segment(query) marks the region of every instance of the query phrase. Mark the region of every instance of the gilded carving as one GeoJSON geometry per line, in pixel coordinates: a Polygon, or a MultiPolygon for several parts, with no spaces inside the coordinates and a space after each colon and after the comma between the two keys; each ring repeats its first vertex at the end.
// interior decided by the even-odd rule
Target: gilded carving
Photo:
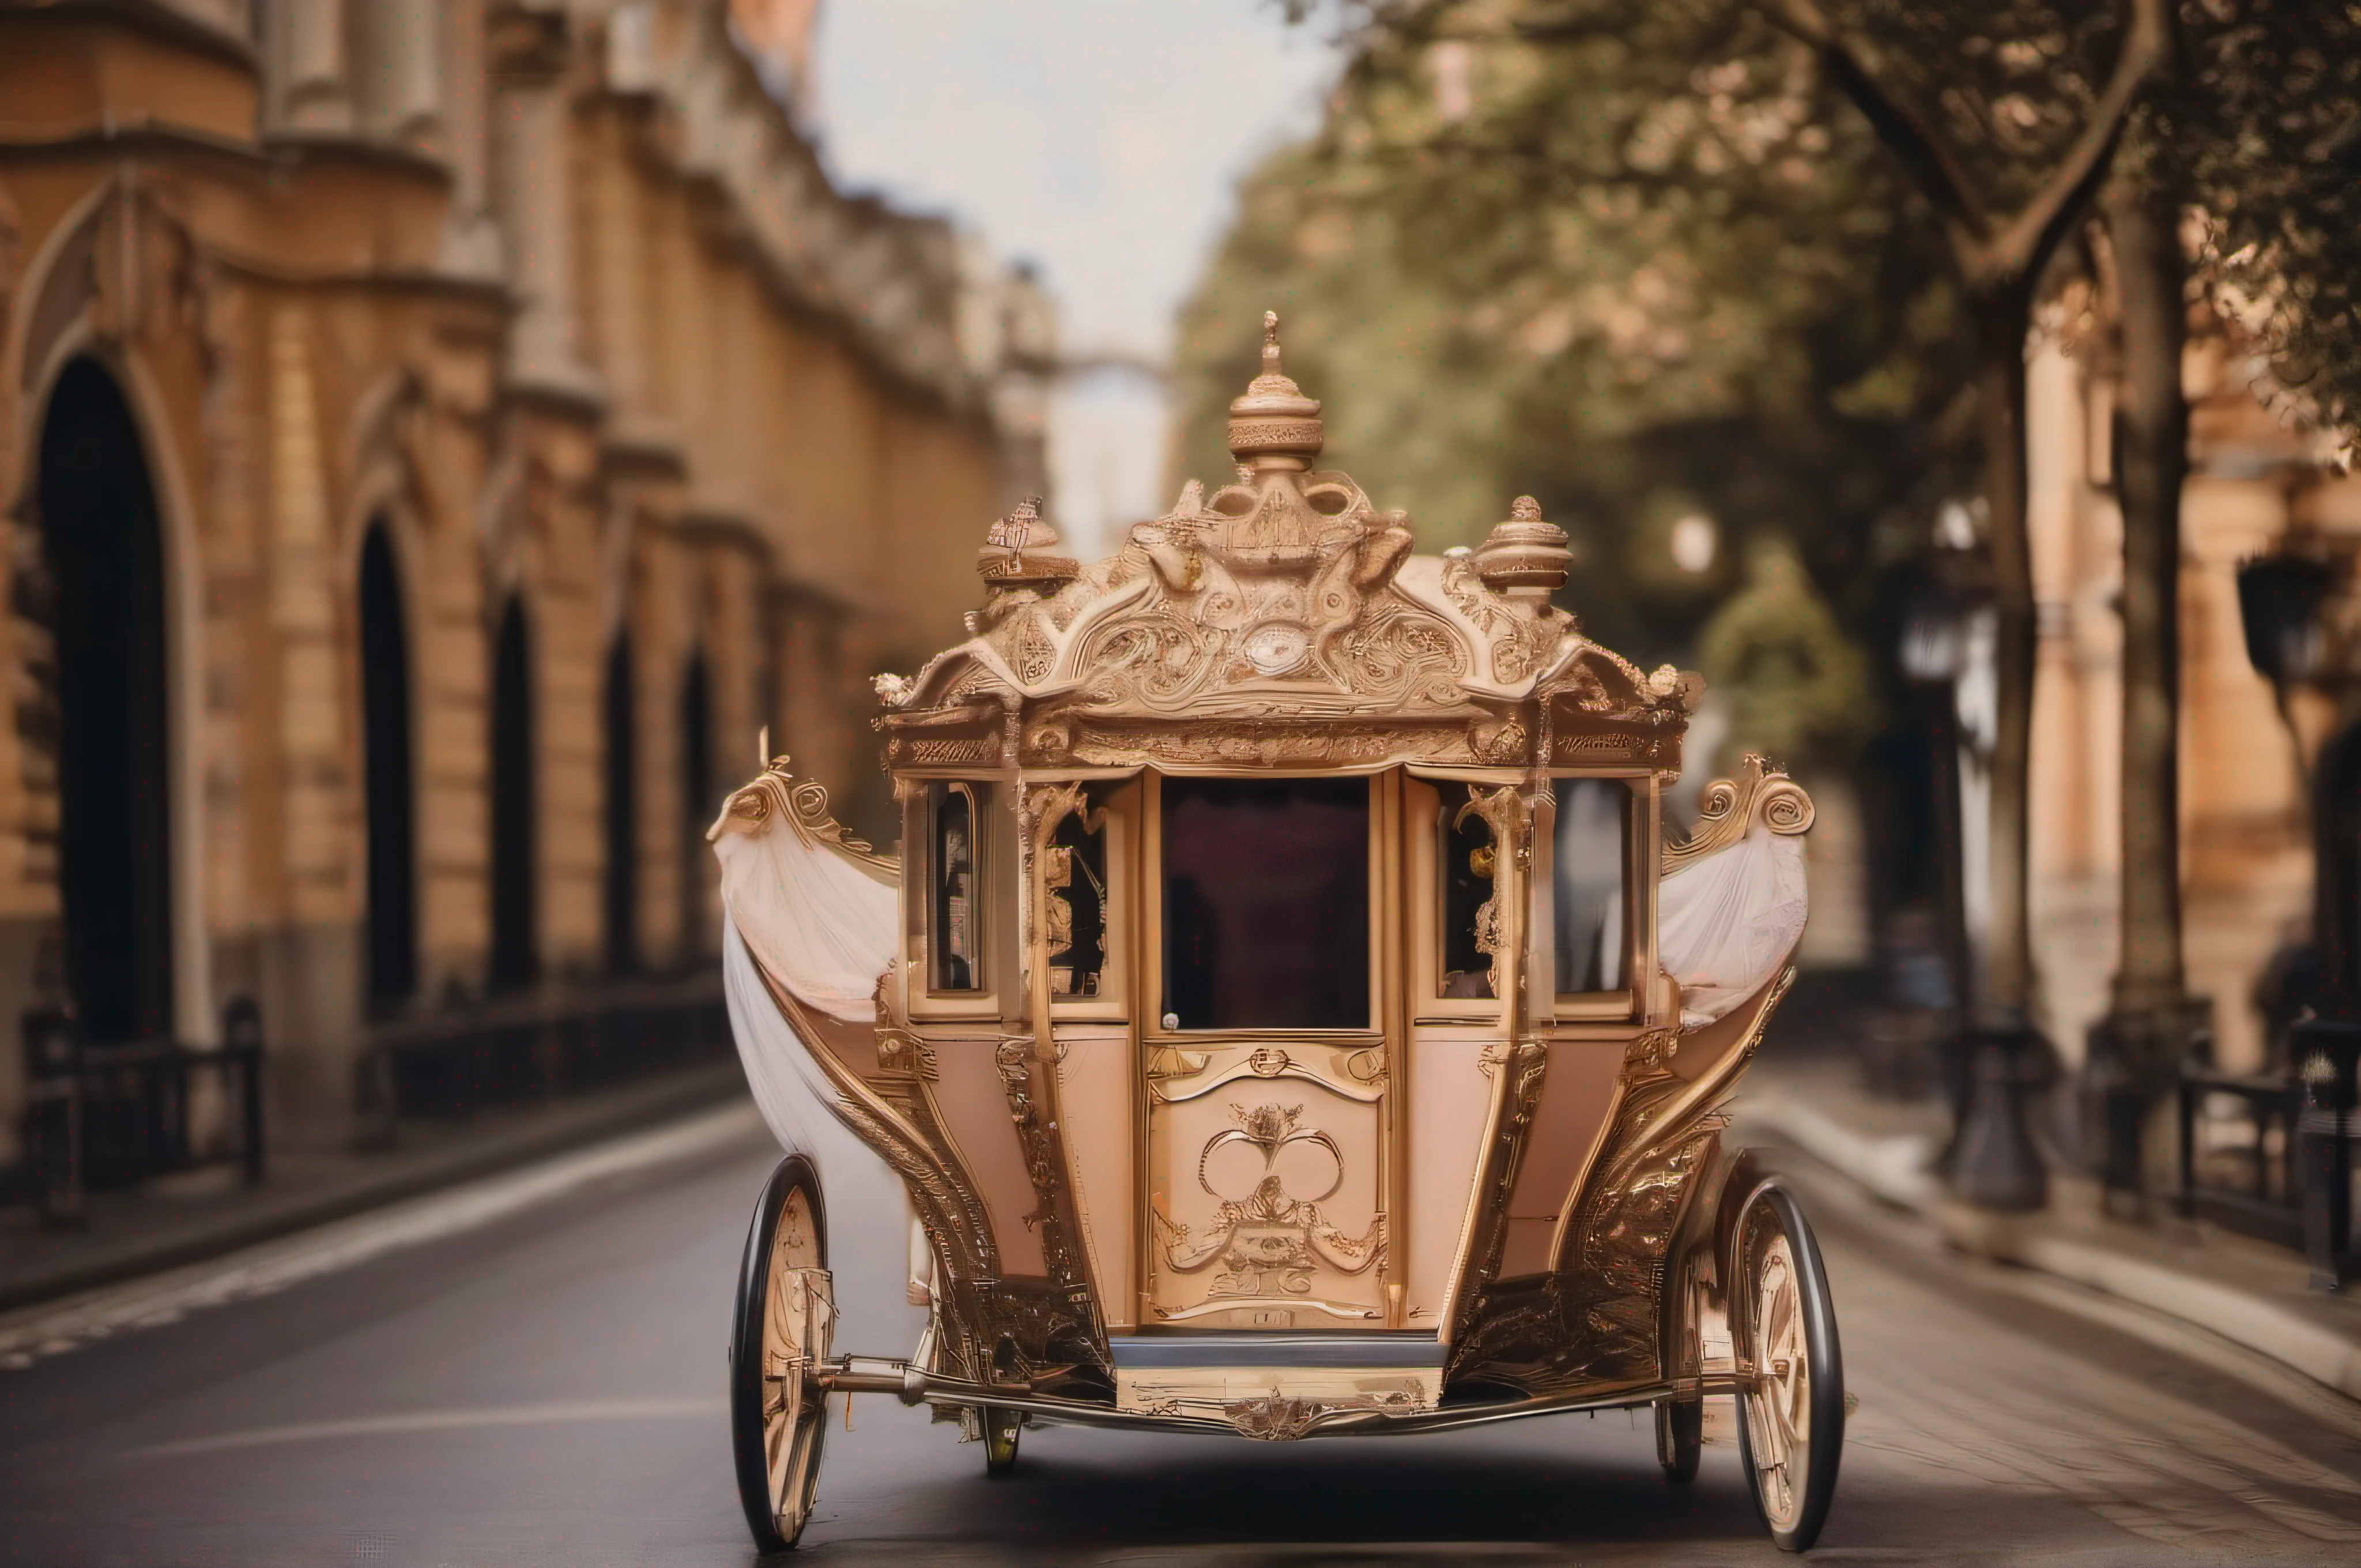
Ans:
{"type": "Polygon", "coordinates": [[[885,881],[896,880],[900,872],[895,858],[878,854],[869,843],[850,835],[832,817],[826,788],[814,781],[796,782],[785,753],[775,757],[756,778],[730,794],[706,836],[710,842],[729,833],[760,833],[783,821],[812,842],[833,850],[885,881]]]}
{"type": "Polygon", "coordinates": [[[1417,1403],[1408,1392],[1393,1391],[1382,1394],[1367,1394],[1331,1400],[1288,1397],[1276,1392],[1251,1399],[1227,1402],[1222,1408],[1223,1415],[1242,1435],[1260,1441],[1297,1441],[1331,1416],[1358,1411],[1381,1412],[1391,1409],[1408,1410],[1417,1403]]]}
{"type": "Polygon", "coordinates": [[[1806,793],[1783,773],[1773,770],[1762,754],[1746,753],[1738,780],[1716,780],[1702,793],[1697,823],[1686,841],[1664,847],[1664,872],[1667,875],[1701,858],[1720,852],[1742,839],[1758,821],[1776,835],[1794,836],[1807,832],[1814,819],[1814,809],[1806,793]]]}
{"type": "Polygon", "coordinates": [[[1219,1205],[1202,1236],[1160,1212],[1154,1212],[1164,1265],[1178,1274],[1194,1274],[1220,1265],[1206,1293],[1211,1297],[1279,1298],[1312,1295],[1314,1274],[1323,1268],[1352,1277],[1383,1264],[1385,1219],[1379,1214],[1365,1235],[1349,1237],[1323,1217],[1318,1206],[1345,1181],[1345,1155],[1334,1136],[1301,1124],[1303,1107],[1270,1104],[1231,1108],[1238,1125],[1219,1132],[1207,1141],[1196,1160],[1196,1181],[1219,1205]],[[1290,1178],[1318,1188],[1301,1195],[1287,1190],[1290,1178]],[[1295,1156],[1285,1173],[1279,1168],[1282,1157],[1295,1156]]]}

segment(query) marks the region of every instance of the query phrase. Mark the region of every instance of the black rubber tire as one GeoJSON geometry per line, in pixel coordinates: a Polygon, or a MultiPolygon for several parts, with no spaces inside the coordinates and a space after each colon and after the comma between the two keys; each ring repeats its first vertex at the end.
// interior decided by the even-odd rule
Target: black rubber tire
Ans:
{"type": "Polygon", "coordinates": [[[1697,1475],[1701,1458],[1703,1406],[1702,1399],[1660,1400],[1654,1407],[1657,1455],[1667,1482],[1677,1486],[1690,1483],[1697,1475]]]}
{"type": "Polygon", "coordinates": [[[827,1248],[825,1211],[816,1171],[804,1157],[791,1154],[778,1163],[762,1192],[752,1221],[736,1291],[730,1359],[730,1419],[733,1453],[740,1499],[757,1552],[766,1554],[792,1550],[808,1517],[829,1420],[825,1398],[818,1403],[808,1421],[809,1454],[802,1508],[791,1532],[782,1530],[773,1506],[763,1418],[764,1393],[761,1350],[773,1281],[771,1266],[779,1220],[792,1195],[799,1190],[805,1194],[818,1246],[819,1266],[826,1266],[827,1248]]]}
{"type": "Polygon", "coordinates": [[[1842,1450],[1845,1409],[1840,1347],[1824,1263],[1810,1229],[1793,1196],[1774,1181],[1765,1181],[1750,1195],[1732,1229],[1729,1297],[1734,1345],[1744,1364],[1754,1365],[1754,1255],[1768,1248],[1774,1234],[1784,1234],[1795,1277],[1800,1332],[1809,1383],[1806,1401],[1809,1422],[1802,1480],[1787,1477],[1793,1503],[1790,1518],[1779,1519],[1766,1500],[1763,1475],[1756,1467],[1751,1398],[1743,1393],[1736,1399],[1740,1458],[1757,1512],[1775,1545],[1785,1552],[1806,1552],[1817,1539],[1832,1503],[1842,1450]]]}
{"type": "Polygon", "coordinates": [[[1020,1434],[1026,1420],[1022,1411],[985,1407],[978,1411],[985,1453],[986,1475],[994,1477],[1006,1475],[1014,1470],[1018,1457],[1020,1434]]]}

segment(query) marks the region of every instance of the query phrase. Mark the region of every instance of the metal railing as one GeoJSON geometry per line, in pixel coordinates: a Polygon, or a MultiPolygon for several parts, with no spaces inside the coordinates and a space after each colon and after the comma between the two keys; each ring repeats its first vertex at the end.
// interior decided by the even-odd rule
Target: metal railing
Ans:
{"type": "Polygon", "coordinates": [[[222,1044],[210,1047],[191,1047],[165,1037],[95,1044],[82,1041],[71,1016],[59,1011],[30,1011],[20,1021],[27,1084],[23,1177],[45,1224],[68,1228],[84,1223],[86,1192],[214,1163],[235,1163],[248,1184],[262,1180],[266,1159],[262,1098],[263,1042],[259,1013],[253,1002],[240,998],[225,1009],[222,1044]]]}
{"type": "Polygon", "coordinates": [[[2180,1179],[2176,1206],[2184,1218],[2202,1217],[2237,1232],[2304,1252],[2313,1287],[2333,1291],[2361,1275],[2361,1254],[2354,1234],[2354,1150],[2361,1141],[2361,1113],[2356,1113],[2356,1063],[2361,1063],[2361,1025],[2306,1018],[2289,1035],[2293,1070],[2282,1075],[2233,1076],[2192,1064],[2183,1068],[2179,1083],[2178,1123],[2180,1179]]]}
{"type": "Polygon", "coordinates": [[[708,972],[680,979],[605,982],[587,993],[516,996],[413,1019],[380,1024],[370,1031],[370,1097],[378,1115],[397,1119],[448,1120],[484,1110],[528,1104],[625,1082],[675,1067],[726,1058],[733,1048],[719,975],[708,972]]]}

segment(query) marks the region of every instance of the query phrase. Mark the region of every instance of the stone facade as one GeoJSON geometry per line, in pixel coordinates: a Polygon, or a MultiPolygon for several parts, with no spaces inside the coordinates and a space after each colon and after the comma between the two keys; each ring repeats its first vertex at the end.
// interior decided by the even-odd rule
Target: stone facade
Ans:
{"type": "MultiPolygon", "coordinates": [[[[2335,701],[2316,689],[2293,691],[2288,716],[2248,659],[2236,584],[2238,564],[2295,535],[2326,536],[2347,566],[2361,538],[2361,481],[2336,471],[2331,442],[2276,411],[2263,365],[2210,310],[2194,311],[2182,378],[2191,410],[2189,477],[2181,499],[2180,784],[2184,957],[2190,994],[2210,999],[2219,1062],[2234,1070],[2257,1070],[2266,1059],[2265,1023],[2254,1002],[2257,982],[2279,945],[2309,931],[2313,870],[2306,773],[2335,722],[2335,701]]],[[[2029,348],[2030,526],[2042,630],[2032,746],[2032,899],[2047,1032],[2070,1061],[2081,1058],[2087,1028],[2106,1012],[2116,961],[2121,759],[2121,523],[2110,460],[2114,376],[2103,333],[2040,333],[2029,348]]]]}
{"type": "MultiPolygon", "coordinates": [[[[879,817],[865,677],[955,641],[978,531],[1041,475],[1038,378],[1050,353],[1047,303],[948,227],[831,190],[808,140],[741,51],[721,0],[59,0],[0,4],[0,1015],[62,1001],[95,1017],[93,958],[75,948],[66,905],[106,914],[108,866],[131,863],[170,907],[129,906],[130,929],[161,928],[157,1029],[203,1046],[232,995],[259,999],[273,1047],[277,1129],[300,1140],[349,1136],[363,1065],[385,1020],[477,1004],[508,918],[528,946],[520,987],[539,996],[596,990],[620,957],[646,970],[694,970],[717,943],[696,827],[757,762],[757,730],[835,787],[855,823],[879,817]],[[140,752],[161,731],[152,823],[121,845],[60,789],[75,769],[140,752]],[[84,511],[155,545],[153,615],[80,533],[84,511]],[[104,687],[146,651],[161,670],[151,702],[104,687]],[[118,616],[130,654],[91,651],[91,616],[118,616]],[[412,921],[410,970],[370,922],[412,921]],[[506,859],[493,825],[530,824],[506,859]]],[[[24,1084],[14,1049],[0,1058],[0,1164],[14,1139],[24,1084]]]]}

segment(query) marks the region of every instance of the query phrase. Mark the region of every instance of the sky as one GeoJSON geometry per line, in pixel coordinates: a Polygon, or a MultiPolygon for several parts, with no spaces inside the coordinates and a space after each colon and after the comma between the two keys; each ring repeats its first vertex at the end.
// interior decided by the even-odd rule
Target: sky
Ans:
{"type": "MultiPolygon", "coordinates": [[[[1162,362],[1170,353],[1172,318],[1229,223],[1235,182],[1272,148],[1312,131],[1341,59],[1320,26],[1289,27],[1271,0],[822,0],[813,75],[824,158],[847,189],[880,191],[906,208],[943,214],[982,233],[1003,258],[1033,260],[1056,301],[1068,355],[1113,354],[1162,362]]],[[[1162,510],[1167,452],[1162,397],[1138,378],[1104,374],[1076,379],[1056,399],[1051,418],[1052,513],[1073,544],[1103,547],[1116,528],[1162,510]]],[[[1223,454],[1183,454],[1184,471],[1223,477],[1223,454]]]]}

